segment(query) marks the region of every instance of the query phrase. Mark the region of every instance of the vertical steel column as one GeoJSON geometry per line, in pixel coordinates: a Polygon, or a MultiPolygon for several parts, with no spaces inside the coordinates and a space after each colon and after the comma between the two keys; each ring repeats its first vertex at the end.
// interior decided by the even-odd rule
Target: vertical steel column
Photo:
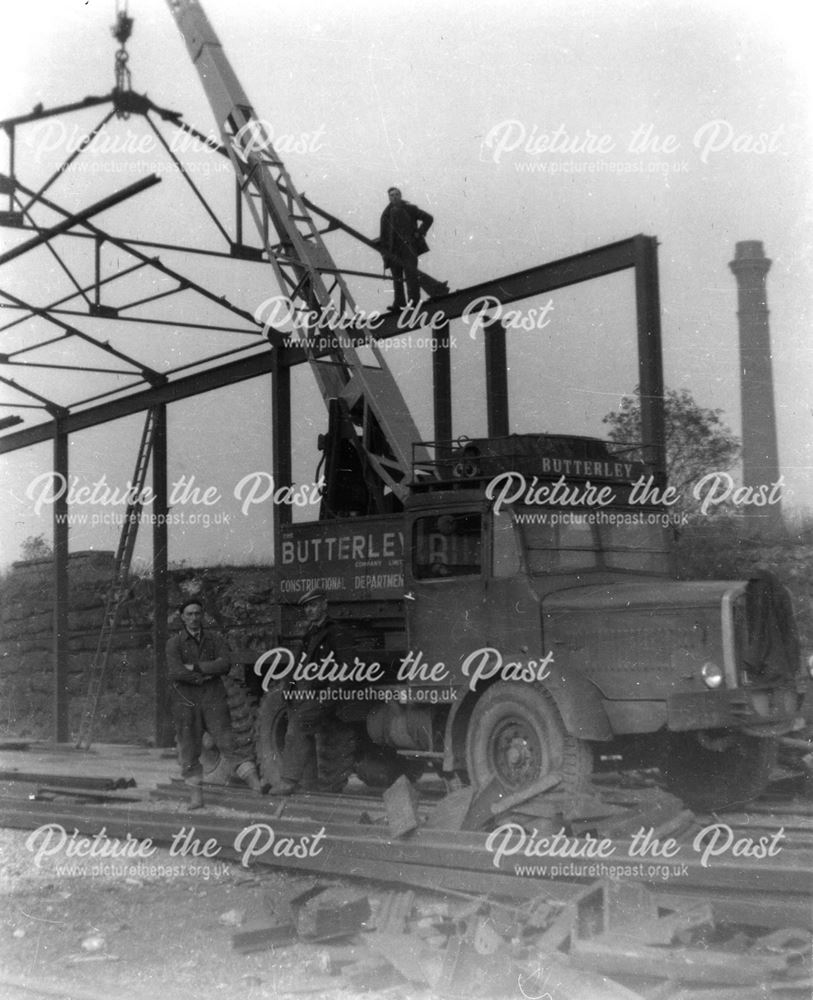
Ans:
{"type": "MultiPolygon", "coordinates": [[[[68,596],[69,591],[68,566],[69,536],[67,490],[63,490],[53,504],[53,548],[54,552],[53,631],[54,695],[54,738],[57,743],[69,742],[69,703],[68,680],[69,667],[68,596]]],[[[53,472],[59,482],[68,483],[68,437],[62,418],[54,417],[53,472]]]]}
{"type": "Polygon", "coordinates": [[[506,332],[500,321],[495,319],[484,326],[485,379],[486,385],[487,424],[489,437],[503,437],[509,435],[509,412],[508,397],[506,332]]]}
{"type": "Polygon", "coordinates": [[[641,412],[641,438],[646,450],[645,457],[654,467],[656,484],[661,487],[666,484],[666,434],[664,416],[664,394],[657,253],[657,238],[639,235],[635,237],[635,279],[641,412]]]}
{"type": "Polygon", "coordinates": [[[434,431],[434,440],[437,445],[452,441],[452,399],[449,322],[440,327],[435,334],[432,349],[433,403],[434,431]]]}
{"type": "MultiPolygon", "coordinates": [[[[291,393],[291,368],[286,364],[282,363],[281,356],[282,349],[275,348],[275,364],[272,371],[271,389],[272,393],[272,465],[275,490],[292,483],[291,393]]],[[[274,541],[274,561],[279,558],[281,542],[281,528],[292,523],[292,507],[287,504],[276,504],[273,509],[274,541]]]]}
{"type": "Polygon", "coordinates": [[[152,529],[153,569],[153,626],[152,631],[155,709],[154,718],[154,740],[157,747],[171,746],[173,739],[173,725],[169,708],[169,694],[165,653],[168,636],[168,531],[167,523],[168,497],[167,457],[168,453],[167,432],[167,409],[165,403],[155,407],[155,431],[152,454],[152,489],[155,497],[151,510],[153,517],[152,529]]]}
{"type": "Polygon", "coordinates": [[[16,131],[13,124],[6,130],[9,137],[9,169],[8,204],[8,212],[12,213],[14,210],[15,161],[15,155],[16,131]]]}

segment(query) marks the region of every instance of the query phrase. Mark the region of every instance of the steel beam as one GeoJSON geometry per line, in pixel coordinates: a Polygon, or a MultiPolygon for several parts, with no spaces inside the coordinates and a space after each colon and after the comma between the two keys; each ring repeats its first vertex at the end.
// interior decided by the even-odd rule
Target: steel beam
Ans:
{"type": "MultiPolygon", "coordinates": [[[[191,375],[163,385],[157,386],[68,415],[63,419],[68,430],[72,433],[143,411],[151,406],[187,398],[218,388],[256,377],[272,371],[274,363],[272,351],[266,350],[261,353],[220,367],[191,375]]],[[[47,422],[0,438],[0,454],[9,453],[53,438],[53,423],[47,422]]]]}
{"type": "MultiPolygon", "coordinates": [[[[481,295],[491,295],[505,303],[607,275],[629,268],[635,268],[639,365],[639,376],[642,398],[642,427],[644,444],[653,447],[658,464],[663,465],[665,433],[660,401],[663,396],[659,297],[657,275],[657,239],[638,234],[631,238],[464,289],[434,301],[428,307],[428,319],[441,311],[447,319],[459,317],[468,304],[481,295]]],[[[301,348],[286,348],[264,353],[105,403],[68,416],[65,425],[73,432],[141,411],[148,406],[188,397],[272,371],[276,363],[281,369],[308,362],[301,348]]],[[[0,455],[47,440],[52,436],[51,423],[0,437],[0,455]]],[[[379,339],[405,332],[397,325],[397,317],[387,317],[374,335],[379,339]]],[[[438,398],[439,389],[436,393],[436,413],[442,413],[441,423],[451,432],[451,411],[438,398]]],[[[436,422],[436,440],[446,438],[446,431],[439,435],[440,425],[436,422]]],[[[442,383],[445,378],[438,367],[436,377],[442,383]]],[[[435,360],[439,367],[444,364],[438,356],[435,360]]]]}
{"type": "Polygon", "coordinates": [[[43,109],[31,112],[25,115],[10,118],[0,121],[0,127],[7,131],[17,126],[74,111],[83,110],[106,103],[112,102],[112,94],[101,96],[89,96],[80,101],[55,107],[47,110],[43,109]]]}
{"type": "MultiPolygon", "coordinates": [[[[252,323],[256,322],[251,314],[233,305],[222,296],[217,295],[209,289],[192,281],[161,262],[159,258],[151,257],[136,250],[127,240],[112,236],[89,221],[82,223],[93,236],[101,237],[104,241],[123,250],[138,260],[150,265],[160,272],[179,281],[188,289],[197,293],[236,314],[252,323]]],[[[49,199],[39,196],[38,199],[44,206],[65,216],[70,215],[66,210],[49,199]]],[[[24,193],[30,195],[36,193],[21,184],[17,184],[17,188],[24,193]]]]}
{"type": "MultiPolygon", "coordinates": [[[[291,385],[291,368],[280,365],[274,365],[271,390],[272,394],[272,425],[271,429],[272,447],[272,467],[275,488],[292,484],[291,385]]],[[[277,504],[274,510],[273,527],[274,535],[273,539],[275,560],[280,552],[281,533],[283,528],[292,522],[292,506],[285,504],[277,504]]]]}
{"type": "Polygon", "coordinates": [[[435,335],[435,342],[432,349],[434,438],[437,445],[452,442],[452,405],[451,360],[449,323],[440,328],[435,335]]]}
{"type": "MultiPolygon", "coordinates": [[[[63,490],[53,503],[53,550],[54,556],[53,605],[54,611],[52,641],[54,672],[54,705],[53,726],[54,738],[57,743],[64,743],[69,741],[69,695],[68,690],[69,656],[68,652],[69,632],[68,602],[69,596],[68,564],[69,538],[67,491],[63,490]]],[[[68,434],[63,419],[56,419],[53,424],[53,471],[55,476],[62,477],[62,482],[68,483],[68,434]]]]}
{"type": "MultiPolygon", "coordinates": [[[[447,319],[459,318],[467,307],[477,298],[491,296],[504,304],[615,273],[628,268],[645,267],[645,241],[653,238],[636,236],[485,282],[425,302],[420,322],[414,324],[415,329],[429,322],[440,313],[447,319]]],[[[390,315],[384,318],[373,335],[377,339],[385,339],[404,332],[397,315],[390,315]]]]}
{"type": "Polygon", "coordinates": [[[135,370],[133,374],[140,373],[144,381],[149,381],[156,384],[166,381],[166,377],[112,347],[106,342],[99,341],[75,327],[55,318],[44,308],[34,306],[7,291],[0,289],[0,296],[7,299],[17,306],[26,310],[63,330],[65,336],[75,336],[91,344],[97,349],[113,356],[133,366],[135,370]]]}
{"type": "MultiPolygon", "coordinates": [[[[60,406],[52,400],[38,394],[32,390],[20,385],[13,380],[0,375],[0,384],[8,385],[17,391],[29,397],[37,400],[41,407],[51,414],[55,418],[67,415],[68,412],[66,408],[60,406]]],[[[39,440],[43,441],[48,440],[54,435],[50,430],[39,440]]],[[[22,407],[31,408],[33,404],[18,404],[22,407]]],[[[9,403],[4,405],[18,405],[9,403]]]]}
{"type": "Polygon", "coordinates": [[[168,449],[166,403],[156,406],[156,419],[152,453],[152,488],[155,498],[152,507],[153,518],[152,529],[153,626],[152,631],[155,703],[154,734],[155,745],[159,747],[171,746],[173,739],[173,724],[169,708],[169,691],[165,653],[168,636],[168,532],[167,524],[168,502],[168,478],[167,471],[168,449]]]}
{"type": "Polygon", "coordinates": [[[506,331],[500,320],[493,320],[484,327],[485,382],[486,390],[487,425],[489,437],[505,437],[509,435],[509,416],[506,331]]]}
{"type": "Polygon", "coordinates": [[[69,215],[61,221],[46,229],[40,231],[37,235],[0,255],[0,265],[4,264],[13,259],[47,242],[54,237],[62,234],[75,226],[83,223],[93,216],[100,213],[149,188],[160,182],[160,178],[156,174],[152,174],[136,182],[76,213],[69,215]]]}
{"type": "Polygon", "coordinates": [[[657,486],[665,487],[667,481],[666,458],[666,436],[664,412],[664,393],[657,252],[657,238],[639,235],[633,238],[635,250],[635,286],[637,310],[638,359],[641,415],[641,440],[648,453],[645,457],[656,471],[657,486]]]}

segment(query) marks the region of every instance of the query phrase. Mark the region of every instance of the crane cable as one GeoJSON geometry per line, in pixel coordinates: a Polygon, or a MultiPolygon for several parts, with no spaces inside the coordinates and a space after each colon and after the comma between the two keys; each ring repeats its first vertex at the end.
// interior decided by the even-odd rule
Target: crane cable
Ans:
{"type": "Polygon", "coordinates": [[[129,57],[126,48],[126,44],[132,32],[133,18],[128,17],[127,0],[116,0],[116,22],[111,29],[113,35],[121,46],[115,54],[115,81],[114,96],[116,100],[116,114],[119,119],[129,119],[126,101],[121,100],[131,92],[131,75],[127,65],[129,57]]]}

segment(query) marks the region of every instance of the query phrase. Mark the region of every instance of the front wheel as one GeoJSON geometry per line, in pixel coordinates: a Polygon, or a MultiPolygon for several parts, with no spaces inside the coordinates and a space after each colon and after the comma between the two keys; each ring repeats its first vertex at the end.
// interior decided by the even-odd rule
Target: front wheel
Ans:
{"type": "Polygon", "coordinates": [[[483,788],[495,777],[508,791],[517,791],[534,783],[548,774],[557,773],[562,777],[561,788],[570,793],[582,791],[589,782],[592,769],[592,752],[587,744],[568,733],[557,707],[548,693],[541,688],[518,682],[498,682],[490,687],[480,698],[474,709],[469,723],[466,750],[469,781],[477,788],[483,788]]]}
{"type": "Polygon", "coordinates": [[[733,730],[720,729],[670,733],[668,737],[661,769],[667,789],[682,799],[690,808],[700,811],[718,810],[745,803],[759,796],[765,788],[777,759],[778,743],[775,738],[750,736],[733,730]]]}

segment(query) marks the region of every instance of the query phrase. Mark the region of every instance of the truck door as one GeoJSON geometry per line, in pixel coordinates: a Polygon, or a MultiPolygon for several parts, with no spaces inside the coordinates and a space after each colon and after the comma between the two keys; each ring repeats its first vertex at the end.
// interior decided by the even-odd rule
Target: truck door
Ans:
{"type": "Polygon", "coordinates": [[[432,664],[442,661],[453,672],[467,654],[486,645],[487,617],[484,612],[485,596],[485,543],[483,517],[481,511],[465,511],[417,514],[409,526],[410,536],[406,549],[411,563],[407,568],[408,594],[405,603],[410,651],[422,653],[424,661],[432,664]]]}

